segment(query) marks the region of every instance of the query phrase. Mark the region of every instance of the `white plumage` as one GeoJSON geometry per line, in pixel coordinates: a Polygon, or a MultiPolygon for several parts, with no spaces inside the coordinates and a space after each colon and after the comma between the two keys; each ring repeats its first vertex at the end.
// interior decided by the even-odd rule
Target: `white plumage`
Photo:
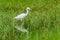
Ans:
{"type": "Polygon", "coordinates": [[[23,19],[28,15],[28,10],[30,10],[30,8],[28,6],[26,10],[27,12],[25,13],[21,13],[23,14],[18,15],[15,17],[13,18],[17,20],[22,20],[23,19]]]}
{"type": "Polygon", "coordinates": [[[25,14],[21,14],[19,15],[14,18],[14,19],[18,20],[22,20],[23,19],[28,15],[25,14]]]}
{"type": "MultiPolygon", "coordinates": [[[[26,10],[27,12],[25,13],[21,13],[23,14],[18,15],[15,17],[14,18],[14,19],[19,20],[23,21],[21,20],[23,19],[28,15],[28,10],[30,10],[30,8],[28,6],[26,10]]],[[[23,32],[27,32],[27,29],[24,29],[21,25],[20,27],[18,26],[14,27],[18,30],[19,30],[23,32]]]]}

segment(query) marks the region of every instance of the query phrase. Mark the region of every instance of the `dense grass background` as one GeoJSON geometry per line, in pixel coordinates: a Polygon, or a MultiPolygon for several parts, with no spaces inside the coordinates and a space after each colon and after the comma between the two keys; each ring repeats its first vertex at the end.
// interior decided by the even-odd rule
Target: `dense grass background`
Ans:
{"type": "Polygon", "coordinates": [[[60,40],[60,0],[0,0],[0,40],[60,40]],[[24,33],[19,31],[15,29],[15,27],[17,24],[16,20],[13,19],[15,16],[23,12],[25,12],[26,7],[30,7],[31,9],[31,11],[29,11],[29,15],[23,20],[24,26],[27,30],[28,29],[29,32],[28,33],[24,33]]]}

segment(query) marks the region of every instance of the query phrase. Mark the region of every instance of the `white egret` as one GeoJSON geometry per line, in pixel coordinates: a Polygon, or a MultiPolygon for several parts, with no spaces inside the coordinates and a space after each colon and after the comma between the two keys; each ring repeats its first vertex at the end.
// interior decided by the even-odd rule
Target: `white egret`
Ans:
{"type": "MultiPolygon", "coordinates": [[[[24,19],[28,14],[28,10],[30,10],[30,8],[28,6],[26,9],[27,12],[25,13],[21,13],[23,14],[18,15],[15,17],[14,18],[14,19],[19,20],[23,21],[21,20],[24,19]]],[[[27,29],[24,29],[22,26],[22,25],[19,27],[20,26],[16,27],[18,26],[14,27],[18,30],[22,31],[23,32],[27,32],[27,29]]]]}
{"type": "Polygon", "coordinates": [[[14,19],[19,20],[21,20],[25,18],[28,14],[28,10],[30,10],[29,6],[28,8],[27,6],[26,13],[21,13],[23,14],[18,15],[15,17],[14,18],[14,19]]]}

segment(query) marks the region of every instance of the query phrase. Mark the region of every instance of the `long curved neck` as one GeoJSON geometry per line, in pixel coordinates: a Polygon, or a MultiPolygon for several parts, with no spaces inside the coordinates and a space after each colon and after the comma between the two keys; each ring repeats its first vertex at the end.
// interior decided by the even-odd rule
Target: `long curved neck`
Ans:
{"type": "Polygon", "coordinates": [[[26,15],[28,15],[28,9],[26,9],[26,15]]]}

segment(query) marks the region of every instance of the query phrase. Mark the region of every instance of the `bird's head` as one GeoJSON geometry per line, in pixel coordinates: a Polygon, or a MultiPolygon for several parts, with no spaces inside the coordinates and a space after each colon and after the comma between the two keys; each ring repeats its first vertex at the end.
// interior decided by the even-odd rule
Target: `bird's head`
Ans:
{"type": "Polygon", "coordinates": [[[30,8],[28,6],[26,10],[30,10],[30,8]]]}

